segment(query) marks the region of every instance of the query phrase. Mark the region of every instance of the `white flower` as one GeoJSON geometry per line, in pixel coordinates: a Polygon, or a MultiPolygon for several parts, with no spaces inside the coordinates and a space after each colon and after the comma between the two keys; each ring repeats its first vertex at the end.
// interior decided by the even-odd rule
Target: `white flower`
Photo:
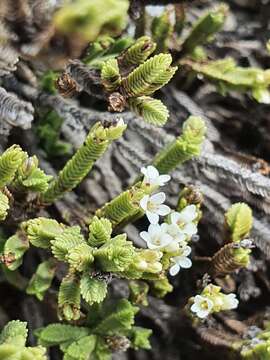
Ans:
{"type": "Polygon", "coordinates": [[[196,313],[197,316],[202,319],[207,317],[210,313],[213,308],[214,304],[210,299],[204,296],[198,295],[196,295],[194,299],[194,302],[192,306],[191,307],[191,311],[195,313],[196,313]]]}
{"type": "Polygon", "coordinates": [[[167,205],[163,205],[164,202],[166,197],[165,193],[161,192],[156,194],[149,196],[151,195],[146,195],[141,199],[140,204],[141,208],[146,212],[146,215],[150,223],[155,224],[157,224],[159,220],[159,216],[164,216],[169,214],[171,210],[170,209],[167,205]]]}
{"type": "Polygon", "coordinates": [[[166,232],[172,237],[172,241],[164,250],[168,252],[174,252],[178,251],[180,246],[183,246],[187,243],[185,242],[186,236],[177,225],[173,224],[165,224],[167,225],[166,232]]]}
{"type": "Polygon", "coordinates": [[[157,224],[150,224],[150,225],[147,232],[145,231],[141,232],[140,235],[143,240],[147,243],[147,247],[150,249],[160,249],[165,247],[170,244],[173,240],[171,236],[167,233],[167,223],[166,225],[165,223],[161,225],[157,224]]]}
{"type": "Polygon", "coordinates": [[[238,299],[236,298],[236,294],[232,293],[231,294],[225,295],[223,299],[223,303],[222,308],[224,310],[229,310],[237,308],[239,303],[238,299]]]}
{"type": "Polygon", "coordinates": [[[181,229],[183,233],[190,237],[195,234],[196,234],[197,230],[197,226],[193,223],[197,216],[197,209],[195,205],[188,205],[187,207],[183,209],[180,213],[178,212],[174,212],[170,215],[171,223],[177,225],[181,229]]]}
{"type": "Polygon", "coordinates": [[[185,240],[185,235],[181,229],[175,224],[168,224],[167,227],[167,233],[172,237],[175,242],[179,243],[183,243],[185,240]]]}
{"type": "Polygon", "coordinates": [[[141,168],[141,171],[144,176],[143,182],[147,185],[152,186],[162,186],[166,183],[171,179],[170,175],[160,175],[159,172],[155,167],[150,165],[150,166],[145,167],[141,168]]]}
{"type": "Polygon", "coordinates": [[[174,264],[170,269],[169,271],[170,275],[175,276],[180,270],[182,268],[186,269],[191,267],[192,265],[192,261],[187,257],[189,256],[191,252],[191,248],[189,246],[185,245],[186,246],[183,246],[181,250],[182,250],[181,254],[175,257],[172,257],[171,260],[174,264]]]}

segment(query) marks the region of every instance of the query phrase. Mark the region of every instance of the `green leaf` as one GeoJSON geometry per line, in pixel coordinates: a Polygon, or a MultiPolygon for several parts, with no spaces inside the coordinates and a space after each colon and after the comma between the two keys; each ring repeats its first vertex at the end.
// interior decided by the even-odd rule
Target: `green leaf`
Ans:
{"type": "Polygon", "coordinates": [[[259,102],[268,104],[270,100],[269,92],[268,88],[270,84],[269,69],[265,70],[253,67],[243,67],[237,66],[236,62],[231,58],[225,58],[225,59],[213,61],[208,60],[208,61],[199,62],[188,60],[183,60],[181,63],[189,68],[196,73],[200,74],[205,78],[215,83],[220,93],[225,96],[228,91],[235,91],[244,92],[251,91],[252,96],[259,102]]]}
{"type": "Polygon", "coordinates": [[[68,342],[72,342],[89,335],[89,329],[85,327],[81,327],[63,324],[51,324],[46,327],[39,329],[39,331],[35,333],[38,338],[40,344],[47,347],[53,346],[61,344],[68,342]]]}
{"type": "Polygon", "coordinates": [[[136,39],[135,43],[128,48],[121,56],[120,54],[119,60],[122,66],[126,68],[127,67],[141,64],[155,51],[156,45],[149,36],[143,36],[137,39],[136,39]]]}
{"type": "Polygon", "coordinates": [[[52,252],[57,259],[63,261],[65,261],[69,251],[70,250],[79,245],[85,243],[85,241],[83,235],[81,234],[81,230],[79,226],[74,226],[72,227],[68,227],[61,232],[60,234],[55,236],[53,240],[51,240],[51,246],[52,252]]]}
{"type": "Polygon", "coordinates": [[[84,143],[77,151],[60,172],[57,178],[50,184],[48,189],[41,197],[41,202],[48,204],[52,202],[77,186],[86,176],[92,168],[97,159],[101,157],[108,147],[111,141],[120,137],[127,126],[119,122],[108,126],[103,125],[99,122],[92,127],[84,143]]]}
{"type": "Polygon", "coordinates": [[[44,297],[46,292],[49,288],[55,275],[56,267],[56,263],[54,259],[50,257],[50,259],[41,263],[38,267],[35,273],[32,277],[30,281],[26,290],[26,293],[30,295],[34,295],[41,301],[44,297]]]}
{"type": "Polygon", "coordinates": [[[146,194],[140,187],[141,186],[137,185],[123,192],[106,204],[100,209],[96,210],[96,216],[101,218],[102,217],[108,218],[114,227],[116,226],[126,219],[132,217],[137,214],[140,210],[139,202],[141,198],[146,194]]]}
{"type": "Polygon", "coordinates": [[[103,301],[105,299],[107,292],[107,285],[105,281],[92,278],[90,276],[87,272],[82,276],[80,285],[81,293],[81,294],[83,298],[87,303],[91,305],[95,303],[99,303],[103,301]]]}
{"type": "Polygon", "coordinates": [[[14,321],[10,321],[4,328],[1,333],[0,338],[0,360],[31,360],[33,359],[38,360],[47,360],[46,353],[46,349],[42,347],[25,347],[27,336],[27,332],[26,323],[18,320],[14,321]]]}
{"type": "Polygon", "coordinates": [[[86,54],[82,60],[85,64],[93,66],[93,62],[95,62],[95,60],[98,60],[103,57],[115,42],[115,41],[116,40],[109,36],[103,35],[105,36],[101,36],[95,41],[90,43],[90,44],[86,51],[86,54]]]}
{"type": "Polygon", "coordinates": [[[143,96],[136,98],[131,98],[128,100],[128,104],[131,110],[143,118],[145,122],[149,123],[156,126],[163,126],[167,121],[169,114],[169,112],[167,108],[160,100],[154,99],[148,96],[143,96]]]}
{"type": "Polygon", "coordinates": [[[251,250],[249,249],[239,247],[239,248],[234,249],[234,255],[233,253],[236,262],[239,264],[241,264],[242,267],[246,267],[249,265],[250,261],[250,256],[251,250]]]}
{"type": "Polygon", "coordinates": [[[237,242],[246,237],[247,237],[252,227],[253,218],[252,217],[252,212],[250,208],[247,204],[243,203],[237,203],[233,205],[232,205],[225,215],[226,222],[231,232],[232,236],[232,241],[237,242]]]}
{"type": "Polygon", "coordinates": [[[66,255],[66,259],[70,265],[71,268],[77,271],[81,272],[88,269],[93,262],[94,260],[93,254],[93,250],[90,246],[85,243],[82,243],[68,250],[68,254],[66,255]]]}
{"type": "Polygon", "coordinates": [[[66,36],[73,36],[75,33],[81,39],[85,41],[93,41],[97,38],[99,34],[105,33],[108,35],[116,35],[121,34],[122,30],[126,27],[127,21],[127,12],[129,4],[127,0],[81,0],[74,2],[69,2],[62,7],[61,6],[54,15],[54,24],[57,30],[58,31],[66,36]]]}
{"type": "Polygon", "coordinates": [[[129,337],[131,341],[132,346],[135,350],[142,349],[151,349],[151,345],[149,341],[149,337],[152,335],[152,331],[153,330],[140,327],[133,327],[129,334],[129,337]]]}
{"type": "Polygon", "coordinates": [[[97,337],[94,335],[91,335],[84,337],[71,344],[67,349],[66,353],[72,358],[80,360],[88,360],[95,349],[96,345],[97,337]]]}
{"type": "Polygon", "coordinates": [[[171,20],[171,15],[170,11],[166,10],[161,14],[163,15],[154,17],[151,27],[151,30],[154,41],[157,43],[157,51],[158,53],[163,51],[166,52],[168,48],[168,43],[172,36],[173,32],[173,26],[171,20]]]}
{"type": "Polygon", "coordinates": [[[4,246],[4,257],[3,261],[9,270],[15,270],[22,264],[23,258],[24,253],[28,250],[29,246],[29,243],[23,232],[19,231],[15,234],[16,235],[11,236],[6,242],[4,246]]]}
{"type": "Polygon", "coordinates": [[[19,191],[28,191],[37,192],[41,193],[46,191],[48,188],[48,184],[52,177],[45,174],[44,171],[38,168],[38,160],[36,156],[25,159],[24,161],[19,167],[17,173],[14,183],[14,187],[19,191]]]}
{"type": "Polygon", "coordinates": [[[19,357],[20,359],[20,352],[18,355],[18,348],[16,345],[8,344],[4,344],[0,345],[0,356],[1,360],[17,360],[19,357]]]}
{"type": "Polygon", "coordinates": [[[29,220],[23,223],[22,223],[21,227],[26,234],[31,244],[37,247],[44,248],[49,248],[51,244],[50,243],[55,237],[63,232],[65,228],[63,224],[59,224],[56,220],[41,217],[29,220]]]}
{"type": "Polygon", "coordinates": [[[255,87],[252,91],[252,95],[257,102],[265,104],[270,104],[270,92],[267,88],[262,86],[263,87],[255,87]]]}
{"type": "Polygon", "coordinates": [[[223,4],[216,9],[217,10],[212,10],[200,18],[194,25],[188,36],[182,45],[182,53],[192,53],[195,48],[200,45],[203,45],[213,38],[211,37],[216,33],[221,30],[225,21],[228,10],[228,5],[223,4]]]}
{"type": "Polygon", "coordinates": [[[126,234],[122,234],[115,237],[109,240],[102,246],[94,252],[95,261],[96,261],[99,267],[103,271],[108,272],[112,272],[123,271],[128,268],[131,263],[136,255],[134,246],[133,246],[132,242],[126,240],[126,234]]]}
{"type": "Polygon", "coordinates": [[[199,117],[194,116],[190,116],[183,124],[183,128],[182,135],[177,138],[170,144],[158,153],[155,158],[153,164],[161,173],[166,174],[170,172],[174,169],[179,165],[192,158],[199,155],[200,153],[201,146],[204,140],[204,136],[206,131],[206,127],[204,121],[199,117]]]}
{"type": "Polygon", "coordinates": [[[112,230],[112,226],[111,222],[107,219],[105,218],[101,218],[95,217],[91,220],[91,224],[89,226],[89,237],[88,241],[91,246],[99,246],[107,242],[111,237],[112,230]]]}
{"type": "Polygon", "coordinates": [[[105,342],[101,337],[98,337],[95,349],[93,356],[93,359],[90,360],[110,360],[112,355],[112,354],[105,342]]]}
{"type": "Polygon", "coordinates": [[[241,359],[246,360],[268,360],[270,355],[270,351],[269,344],[270,346],[270,341],[264,341],[260,340],[262,341],[248,343],[247,346],[243,346],[242,350],[241,351],[241,359]]]}
{"type": "Polygon", "coordinates": [[[122,80],[122,84],[123,92],[127,97],[135,97],[147,95],[150,95],[165,85],[170,81],[177,69],[177,67],[171,67],[172,59],[171,54],[159,54],[149,59],[138,67],[131,73],[127,77],[122,80]]]}
{"type": "Polygon", "coordinates": [[[61,128],[63,121],[63,119],[58,115],[56,111],[50,110],[44,113],[41,109],[39,116],[38,124],[36,129],[36,133],[40,141],[40,145],[44,150],[49,157],[57,157],[70,155],[72,152],[72,147],[70,143],[60,140],[60,136],[61,128]]]}
{"type": "Polygon", "coordinates": [[[169,293],[173,291],[173,287],[169,282],[166,276],[165,278],[157,280],[150,282],[151,288],[151,293],[153,293],[153,295],[157,297],[162,298],[168,294],[169,293]]]}
{"type": "Polygon", "coordinates": [[[149,286],[146,282],[142,281],[139,281],[133,280],[129,282],[130,297],[130,301],[135,305],[141,305],[146,306],[148,305],[147,294],[148,296],[149,286]]]}
{"type": "Polygon", "coordinates": [[[18,320],[13,320],[8,323],[3,329],[0,335],[0,344],[14,344],[17,346],[23,347],[25,345],[28,333],[27,328],[27,324],[26,322],[22,322],[18,320]]]}
{"type": "Polygon", "coordinates": [[[101,70],[101,79],[106,90],[110,92],[112,92],[116,90],[119,86],[121,82],[121,78],[120,71],[118,65],[118,63],[116,59],[110,59],[103,63],[101,70]]]}
{"type": "Polygon", "coordinates": [[[22,352],[21,356],[21,360],[34,360],[32,359],[39,360],[47,360],[46,351],[46,349],[41,347],[26,347],[22,352]]]}
{"type": "Polygon", "coordinates": [[[125,335],[127,331],[131,329],[134,323],[135,314],[138,312],[138,308],[134,306],[126,299],[122,299],[115,304],[107,306],[104,310],[103,316],[103,320],[100,321],[99,324],[92,329],[93,333],[98,334],[102,336],[107,335],[125,335]]]}
{"type": "Polygon", "coordinates": [[[5,219],[6,217],[8,212],[9,206],[9,200],[7,196],[3,193],[0,190],[0,221],[6,220],[5,219]]]}
{"type": "Polygon", "coordinates": [[[15,176],[16,172],[23,161],[25,159],[26,155],[22,150],[20,146],[16,145],[13,145],[4,152],[0,157],[0,189],[7,185],[11,183],[15,176]]]}
{"type": "Polygon", "coordinates": [[[3,344],[1,345],[0,346],[0,356],[1,360],[34,360],[32,359],[39,360],[47,360],[46,351],[46,349],[41,347],[32,347],[18,348],[18,346],[9,344],[3,344]]]}
{"type": "Polygon", "coordinates": [[[62,281],[60,287],[58,297],[58,305],[60,318],[63,318],[68,321],[74,320],[75,321],[80,318],[80,283],[79,279],[75,275],[71,273],[66,276],[62,281]]]}
{"type": "Polygon", "coordinates": [[[83,62],[90,66],[98,69],[102,68],[103,63],[109,59],[118,57],[122,52],[134,43],[134,39],[130,37],[125,36],[117,39],[113,39],[108,36],[104,35],[100,36],[96,42],[90,44],[86,55],[83,59],[83,62]]]}

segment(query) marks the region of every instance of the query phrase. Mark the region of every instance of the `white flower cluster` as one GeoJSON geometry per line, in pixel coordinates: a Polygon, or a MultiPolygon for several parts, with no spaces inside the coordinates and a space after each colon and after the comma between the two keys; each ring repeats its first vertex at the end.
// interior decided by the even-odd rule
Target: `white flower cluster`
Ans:
{"type": "MultiPolygon", "coordinates": [[[[148,249],[154,249],[166,252],[177,252],[177,256],[170,258],[172,265],[170,269],[170,274],[173,276],[177,274],[181,268],[190,268],[192,264],[191,260],[187,257],[191,254],[191,249],[187,244],[192,235],[196,234],[197,230],[197,227],[194,222],[198,215],[196,205],[189,205],[180,212],[172,211],[169,206],[165,205],[166,196],[164,192],[160,192],[152,195],[146,195],[141,199],[140,204],[141,207],[144,211],[150,223],[148,230],[140,233],[140,235],[147,245],[148,249]],[[166,216],[169,215],[168,223],[159,224],[160,216],[166,216]]],[[[148,186],[153,188],[165,185],[170,179],[170,175],[160,175],[157,169],[153,166],[149,166],[140,170],[144,174],[143,185],[148,186]]]]}
{"type": "Polygon", "coordinates": [[[190,309],[194,314],[201,319],[205,318],[210,314],[216,312],[227,310],[231,310],[237,308],[239,302],[234,293],[228,294],[228,295],[221,293],[221,288],[210,283],[203,291],[200,295],[196,295],[193,300],[193,304],[190,309]]]}

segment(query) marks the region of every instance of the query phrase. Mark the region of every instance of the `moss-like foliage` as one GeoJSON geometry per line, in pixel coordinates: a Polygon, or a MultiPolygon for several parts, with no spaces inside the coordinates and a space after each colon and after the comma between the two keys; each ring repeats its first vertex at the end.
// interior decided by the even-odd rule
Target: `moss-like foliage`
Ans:
{"type": "Polygon", "coordinates": [[[198,156],[200,152],[201,146],[203,142],[206,129],[205,125],[202,119],[198,117],[190,116],[183,125],[183,130],[181,135],[177,138],[157,155],[153,162],[154,166],[162,173],[168,173],[174,169],[177,166],[190,159],[195,156],[198,156]]]}
{"type": "Polygon", "coordinates": [[[171,67],[172,59],[170,54],[160,54],[151,58],[144,63],[139,66],[125,78],[123,79],[122,84],[123,89],[124,93],[131,97],[135,97],[147,95],[151,95],[152,94],[159,89],[169,82],[177,69],[177,67],[171,67]]]}
{"type": "Polygon", "coordinates": [[[43,300],[44,297],[46,292],[51,285],[53,279],[55,275],[56,269],[56,264],[55,260],[52,258],[43,262],[38,266],[36,271],[32,277],[30,281],[26,290],[27,294],[34,295],[40,300],[43,300]]]}
{"type": "Polygon", "coordinates": [[[63,120],[55,111],[51,110],[44,113],[39,114],[39,121],[37,125],[36,132],[38,137],[40,141],[40,145],[44,150],[49,157],[58,157],[66,155],[70,155],[72,149],[70,144],[60,139],[60,133],[63,120]]]}
{"type": "Polygon", "coordinates": [[[225,214],[225,222],[227,227],[226,240],[227,244],[217,251],[212,258],[210,271],[214,277],[217,276],[225,276],[228,274],[232,273],[241,268],[249,266],[252,243],[252,241],[247,238],[251,230],[253,221],[252,212],[248,205],[244,203],[234,203],[225,214]]]}
{"type": "Polygon", "coordinates": [[[130,98],[128,101],[131,110],[139,116],[143,117],[146,122],[158,126],[163,126],[167,121],[169,114],[167,107],[163,104],[160,100],[154,99],[148,96],[142,96],[135,98],[130,98]]]}
{"type": "Polygon", "coordinates": [[[111,238],[112,225],[108,219],[95,217],[90,225],[88,238],[83,237],[79,226],[66,226],[51,219],[41,218],[33,219],[23,223],[20,230],[6,241],[4,245],[3,257],[5,265],[11,270],[15,270],[21,265],[24,253],[29,248],[29,243],[34,246],[49,249],[54,257],[40,264],[28,285],[27,292],[36,296],[41,300],[50,286],[55,273],[58,261],[66,263],[69,268],[68,272],[61,282],[58,297],[58,312],[60,318],[70,321],[79,319],[81,315],[80,310],[81,297],[90,305],[102,302],[107,294],[107,287],[113,274],[121,278],[136,279],[152,277],[157,278],[161,276],[162,265],[159,261],[161,257],[160,253],[154,250],[136,248],[127,238],[126,233],[111,238]]]}
{"type": "Polygon", "coordinates": [[[0,192],[0,221],[4,220],[6,217],[8,212],[9,206],[9,200],[7,196],[4,193],[0,192]]]}
{"type": "Polygon", "coordinates": [[[1,155],[0,160],[0,189],[9,184],[14,178],[17,170],[22,163],[25,158],[26,155],[18,145],[14,145],[8,149],[1,155]]]}
{"type": "Polygon", "coordinates": [[[182,45],[182,52],[191,54],[198,45],[202,45],[206,43],[222,28],[226,18],[226,15],[228,11],[228,7],[224,4],[216,9],[212,10],[208,12],[197,21],[193,26],[189,34],[182,45]]]}
{"type": "Polygon", "coordinates": [[[119,60],[121,65],[126,67],[133,66],[137,66],[145,62],[150,55],[154,52],[156,47],[156,43],[149,37],[148,36],[144,36],[139,38],[138,38],[135,43],[126,50],[121,56],[119,60]]]}
{"type": "Polygon", "coordinates": [[[87,0],[77,0],[60,8],[58,12],[55,15],[54,22],[57,29],[66,34],[78,34],[88,41],[92,41],[96,39],[97,36],[103,32],[114,34],[120,33],[125,26],[127,20],[128,0],[95,0],[90,2],[87,0]],[[108,9],[110,9],[110,13],[108,15],[108,9]]]}
{"type": "Polygon", "coordinates": [[[150,346],[148,338],[151,334],[151,330],[134,326],[135,314],[139,310],[124,299],[119,301],[107,303],[101,307],[90,310],[88,318],[83,327],[61,324],[51,324],[45,328],[37,330],[37,334],[40,344],[47,347],[59,345],[64,354],[64,359],[77,360],[90,358],[103,360],[104,359],[111,359],[112,353],[116,351],[126,350],[130,346],[136,349],[143,348],[147,350],[150,346]]]}
{"type": "Polygon", "coordinates": [[[47,360],[46,352],[45,348],[41,346],[33,347],[26,347],[27,333],[26,323],[18,320],[16,321],[10,321],[3,329],[0,335],[0,358],[3,360],[29,360],[33,359],[38,360],[47,360]]]}
{"type": "Polygon", "coordinates": [[[252,215],[252,211],[248,205],[244,203],[236,203],[229,209],[225,215],[226,222],[229,229],[231,233],[233,243],[234,242],[238,242],[248,236],[252,226],[253,220],[252,215]]]}
{"type": "Polygon", "coordinates": [[[123,124],[118,123],[105,127],[101,123],[97,123],[90,131],[84,143],[81,147],[68,162],[58,176],[49,186],[48,190],[42,195],[41,200],[44,203],[50,203],[61,196],[66,192],[70,191],[79,184],[91,169],[94,163],[105,151],[111,142],[121,136],[126,126],[123,124]]]}
{"type": "Polygon", "coordinates": [[[228,57],[224,59],[212,61],[213,60],[208,60],[201,62],[199,61],[183,60],[181,64],[184,64],[194,72],[203,76],[216,84],[217,88],[221,94],[225,95],[229,91],[250,92],[254,99],[261,103],[269,104],[270,100],[269,86],[270,84],[269,69],[265,70],[253,67],[242,67],[237,65],[234,59],[228,57]]]}

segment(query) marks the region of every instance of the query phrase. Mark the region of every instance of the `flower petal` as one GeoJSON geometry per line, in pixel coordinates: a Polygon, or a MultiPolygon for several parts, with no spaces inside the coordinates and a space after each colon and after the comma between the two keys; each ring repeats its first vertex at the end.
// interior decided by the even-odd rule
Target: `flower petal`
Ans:
{"type": "Polygon", "coordinates": [[[173,238],[168,234],[161,234],[160,238],[161,240],[161,244],[162,242],[163,247],[169,245],[173,240],[173,238]]]}
{"type": "Polygon", "coordinates": [[[196,313],[199,318],[203,319],[207,317],[209,315],[210,311],[206,310],[203,310],[201,309],[196,312],[198,313],[196,313]]]}
{"type": "Polygon", "coordinates": [[[223,309],[226,310],[234,309],[238,307],[239,302],[237,298],[236,299],[236,294],[232,293],[231,294],[225,295],[223,303],[223,309]]]}
{"type": "Polygon", "coordinates": [[[185,234],[189,236],[191,236],[197,233],[197,226],[193,223],[189,223],[185,225],[183,229],[182,229],[185,234]]]}
{"type": "Polygon", "coordinates": [[[177,225],[178,220],[179,222],[179,217],[180,213],[176,212],[172,212],[174,213],[171,213],[170,218],[172,224],[176,224],[177,225]]]}
{"type": "Polygon", "coordinates": [[[144,231],[142,232],[140,232],[140,237],[146,242],[150,241],[151,239],[150,234],[148,232],[144,231]]]}
{"type": "Polygon", "coordinates": [[[197,311],[201,310],[200,309],[199,305],[195,302],[194,302],[190,309],[192,312],[197,313],[197,311]]]}
{"type": "Polygon", "coordinates": [[[189,258],[185,257],[182,257],[180,261],[177,263],[179,264],[181,268],[187,269],[191,267],[192,266],[192,262],[189,258]]]}
{"type": "Polygon", "coordinates": [[[180,212],[181,216],[181,220],[185,222],[186,223],[192,222],[197,216],[197,209],[195,205],[193,204],[191,205],[189,205],[186,207],[180,212]]]}
{"type": "Polygon", "coordinates": [[[159,218],[159,216],[155,213],[148,211],[146,211],[146,215],[148,219],[151,224],[158,224],[159,218]]]}
{"type": "Polygon", "coordinates": [[[142,209],[146,211],[148,202],[150,197],[148,196],[150,195],[145,195],[140,201],[140,205],[142,209]]]}
{"type": "Polygon", "coordinates": [[[168,233],[169,225],[166,223],[162,223],[161,226],[161,231],[165,233],[168,233]]]}
{"type": "Polygon", "coordinates": [[[159,205],[159,206],[156,212],[158,212],[156,213],[162,216],[168,215],[171,211],[170,207],[166,205],[159,205]]]}
{"type": "Polygon", "coordinates": [[[147,247],[152,250],[156,250],[162,248],[162,245],[157,245],[150,240],[151,241],[147,242],[147,247]]]}
{"type": "Polygon", "coordinates": [[[147,168],[146,167],[142,167],[141,169],[141,173],[146,176],[147,176],[147,168]]]}
{"type": "Polygon", "coordinates": [[[168,252],[175,252],[179,250],[179,246],[178,242],[174,241],[173,241],[167,245],[165,249],[168,252]]]}
{"type": "Polygon", "coordinates": [[[157,169],[154,166],[150,165],[151,166],[147,166],[147,176],[151,179],[155,179],[159,177],[159,173],[157,169]]]}
{"type": "Polygon", "coordinates": [[[180,268],[178,264],[176,264],[172,266],[169,270],[170,275],[173,276],[177,275],[180,270],[180,268]]]}
{"type": "Polygon", "coordinates": [[[170,224],[168,225],[167,226],[167,233],[173,237],[175,241],[180,242],[184,241],[186,238],[186,236],[179,227],[175,224],[170,224]]]}
{"type": "Polygon", "coordinates": [[[182,256],[187,257],[189,254],[190,256],[191,251],[191,247],[189,246],[185,246],[183,249],[182,256]]]}
{"type": "Polygon", "coordinates": [[[148,228],[148,232],[152,238],[153,237],[158,236],[161,232],[161,226],[159,224],[155,224],[151,223],[148,228]]]}
{"type": "Polygon", "coordinates": [[[151,196],[150,200],[152,200],[150,201],[156,204],[161,204],[165,201],[166,197],[166,196],[164,192],[160,192],[158,193],[157,193],[151,196]]]}
{"type": "Polygon", "coordinates": [[[159,179],[159,185],[162,186],[169,181],[170,181],[171,177],[170,175],[160,175],[158,181],[159,179]]]}

